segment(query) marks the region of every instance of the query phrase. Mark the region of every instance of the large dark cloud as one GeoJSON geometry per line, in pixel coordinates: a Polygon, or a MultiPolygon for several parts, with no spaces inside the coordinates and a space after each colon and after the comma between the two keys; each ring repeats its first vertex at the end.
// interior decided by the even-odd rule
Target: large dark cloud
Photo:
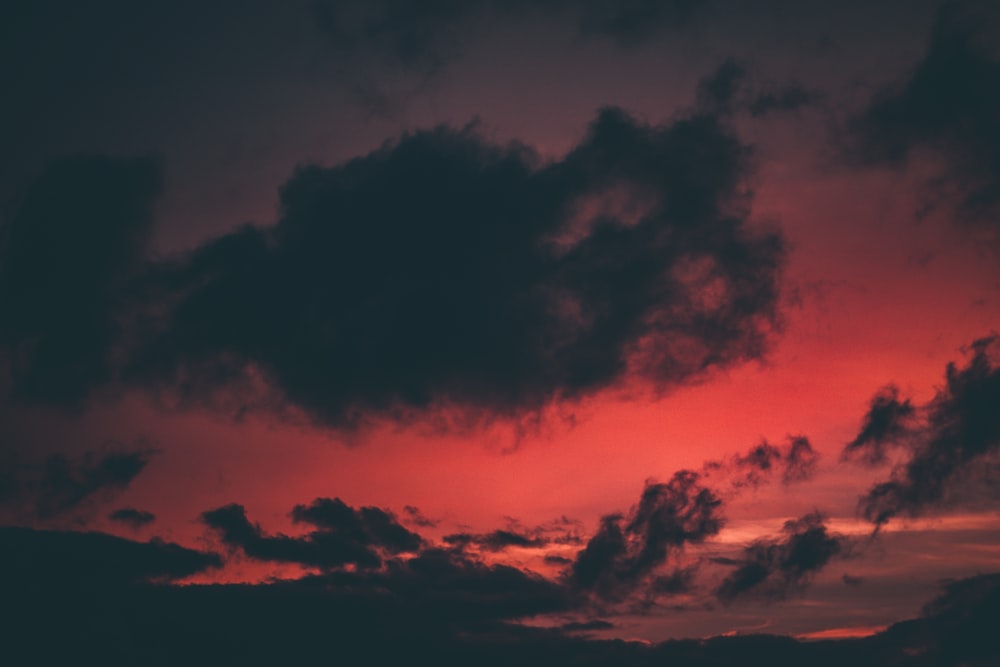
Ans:
{"type": "Polygon", "coordinates": [[[353,425],[371,413],[402,418],[428,408],[449,407],[509,415],[598,391],[634,374],[661,389],[703,377],[709,371],[763,355],[777,320],[778,279],[784,253],[780,235],[748,228],[745,183],[750,170],[749,151],[718,119],[704,114],[663,126],[642,125],[616,109],[602,112],[583,141],[562,160],[545,164],[526,147],[490,145],[473,128],[421,131],[339,167],[302,169],[282,188],[282,218],[272,229],[245,227],[173,262],[143,263],[150,206],[158,186],[158,170],[150,160],[74,159],[56,164],[34,184],[5,228],[0,299],[11,314],[0,328],[0,343],[8,356],[14,396],[26,400],[78,406],[91,390],[119,381],[153,389],[163,398],[237,412],[261,407],[335,426],[353,425]]]}
{"type": "Polygon", "coordinates": [[[852,129],[857,157],[868,163],[901,165],[918,150],[934,151],[946,158],[949,167],[938,187],[944,194],[957,195],[959,208],[966,219],[996,221],[1000,208],[1000,90],[1000,57],[995,48],[1000,16],[989,3],[947,2],[941,9],[932,30],[926,54],[906,79],[878,94],[867,109],[853,121],[852,129]]]}
{"type": "MultiPolygon", "coordinates": [[[[978,464],[988,463],[1000,450],[1000,366],[996,363],[1000,338],[993,336],[975,341],[970,347],[970,358],[964,368],[952,363],[947,366],[944,385],[931,402],[921,408],[921,418],[905,428],[896,428],[901,410],[904,415],[911,414],[894,397],[881,394],[872,401],[875,414],[892,414],[885,424],[892,427],[868,429],[882,437],[862,439],[860,445],[849,444],[844,453],[866,453],[869,459],[878,458],[886,445],[891,443],[906,448],[908,457],[893,472],[889,480],[875,485],[861,500],[861,510],[866,518],[879,526],[898,515],[915,516],[946,502],[958,479],[974,474],[978,464]]],[[[870,413],[865,423],[867,428],[872,419],[870,413]]]]}
{"type": "Polygon", "coordinates": [[[47,520],[90,509],[95,504],[109,501],[126,489],[135,477],[143,471],[153,455],[154,451],[117,449],[103,452],[86,452],[76,459],[59,453],[50,455],[38,464],[20,463],[14,462],[6,466],[5,493],[0,494],[0,504],[13,508],[16,513],[27,513],[34,519],[47,520]]]}
{"type": "Polygon", "coordinates": [[[112,358],[124,339],[122,308],[129,282],[141,268],[152,216],[152,206],[161,186],[159,163],[149,158],[121,159],[97,156],[68,158],[52,162],[22,195],[0,227],[0,333],[0,360],[6,355],[13,399],[78,407],[92,388],[112,380],[112,358]]]}
{"type": "Polygon", "coordinates": [[[153,267],[144,292],[149,315],[138,328],[148,334],[126,367],[129,381],[169,393],[182,402],[237,408],[289,406],[322,423],[344,427],[372,413],[404,418],[413,412],[442,406],[504,414],[537,409],[553,400],[578,398],[635,375],[661,389],[700,378],[712,370],[761,356],[777,320],[778,277],[784,254],[781,236],[748,227],[745,183],[750,167],[748,149],[715,118],[704,114],[662,126],[645,125],[611,108],[600,114],[581,143],[560,160],[546,164],[524,147],[490,145],[472,127],[418,132],[343,166],[302,168],[282,189],[282,217],[273,229],[247,228],[212,242],[180,261],[153,267]],[[275,393],[254,393],[261,380],[275,393]]]}
{"type": "Polygon", "coordinates": [[[352,508],[338,499],[318,498],[310,506],[297,505],[290,514],[295,522],[312,524],[316,529],[301,537],[293,537],[281,534],[267,536],[259,525],[250,522],[242,505],[232,504],[204,512],[201,518],[206,525],[216,531],[225,545],[242,550],[246,555],[257,560],[294,563],[321,568],[336,568],[352,565],[362,568],[376,568],[383,564],[381,553],[395,554],[418,551],[424,543],[422,539],[399,524],[394,516],[383,510],[372,507],[352,508]]]}
{"type": "Polygon", "coordinates": [[[509,567],[482,565],[450,551],[432,550],[378,571],[339,572],[292,581],[275,581],[252,585],[163,585],[162,579],[197,572],[216,563],[214,556],[155,542],[145,544],[97,534],[49,533],[19,529],[0,529],[0,545],[4,554],[14,554],[13,567],[0,571],[5,607],[16,612],[6,619],[4,655],[20,664],[134,664],[137,659],[147,664],[240,665],[309,664],[334,660],[347,663],[398,664],[430,660],[439,665],[721,665],[725,664],[903,666],[995,665],[998,655],[994,629],[1000,598],[996,574],[950,583],[945,594],[927,606],[922,617],[901,623],[865,639],[801,642],[788,637],[740,636],[662,642],[655,645],[568,635],[583,630],[608,628],[600,619],[546,630],[508,623],[512,619],[541,613],[572,611],[574,602],[564,588],[509,567]]]}
{"type": "Polygon", "coordinates": [[[761,539],[747,546],[741,558],[736,561],[737,568],[724,579],[715,592],[720,601],[728,603],[745,596],[757,596],[769,599],[782,599],[791,591],[801,588],[813,575],[824,567],[832,558],[845,551],[848,545],[846,538],[828,532],[823,516],[817,512],[786,522],[779,539],[761,539]]]}
{"type": "Polygon", "coordinates": [[[568,571],[568,580],[573,586],[593,592],[605,599],[621,599],[637,587],[658,567],[689,544],[701,542],[717,533],[722,526],[721,501],[712,490],[702,485],[698,474],[690,471],[679,471],[666,483],[647,483],[638,503],[626,518],[616,513],[604,516],[597,532],[578,554],[568,571]]]}
{"type": "Polygon", "coordinates": [[[45,531],[12,527],[0,527],[0,551],[4,559],[3,577],[12,585],[13,579],[24,576],[19,585],[41,589],[66,586],[116,586],[148,581],[179,579],[222,565],[222,561],[216,554],[196,551],[156,539],[143,543],[94,532],[45,531]]]}

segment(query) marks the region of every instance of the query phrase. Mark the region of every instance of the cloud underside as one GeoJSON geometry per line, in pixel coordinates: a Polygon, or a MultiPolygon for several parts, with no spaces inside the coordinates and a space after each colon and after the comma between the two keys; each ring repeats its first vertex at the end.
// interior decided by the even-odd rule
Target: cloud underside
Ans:
{"type": "Polygon", "coordinates": [[[560,400],[574,400],[632,379],[661,390],[701,379],[713,370],[763,356],[778,322],[777,302],[784,251],[781,235],[748,225],[750,152],[715,115],[701,114],[662,126],[644,125],[613,108],[600,113],[581,142],[559,161],[543,162],[525,146],[489,144],[473,127],[418,132],[341,166],[301,168],[282,188],[280,220],[271,228],[245,227],[171,261],[145,260],[151,203],[159,187],[156,162],[79,158],[56,164],[41,176],[7,224],[0,251],[0,305],[18,315],[0,324],[0,348],[8,356],[13,399],[70,406],[82,405],[96,389],[139,387],[174,405],[207,407],[236,415],[254,410],[336,427],[353,427],[373,416],[403,420],[430,410],[452,410],[465,417],[521,415],[560,400]],[[80,261],[80,249],[97,252],[80,261]]]}

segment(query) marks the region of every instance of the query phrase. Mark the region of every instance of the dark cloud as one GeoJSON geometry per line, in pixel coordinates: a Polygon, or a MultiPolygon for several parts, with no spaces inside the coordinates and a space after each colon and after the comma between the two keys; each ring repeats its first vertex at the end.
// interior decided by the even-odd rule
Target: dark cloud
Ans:
{"type": "Polygon", "coordinates": [[[332,46],[342,52],[360,52],[368,56],[379,56],[405,67],[436,69],[459,54],[468,39],[471,25],[484,18],[518,20],[545,17],[574,21],[582,36],[606,38],[621,46],[641,44],[669,29],[684,27],[695,17],[703,3],[695,0],[438,0],[434,2],[412,3],[396,0],[354,1],[314,0],[311,5],[318,24],[330,39],[332,46]]]}
{"type": "Polygon", "coordinates": [[[651,581],[650,591],[655,595],[675,595],[692,591],[694,587],[694,578],[697,571],[697,566],[690,566],[685,568],[679,568],[675,570],[668,575],[658,576],[651,581]]]}
{"type": "Polygon", "coordinates": [[[667,561],[668,556],[681,550],[685,545],[702,541],[718,532],[722,526],[721,501],[712,490],[702,485],[698,474],[690,471],[680,471],[667,483],[647,483],[639,502],[626,518],[617,514],[605,515],[597,532],[579,553],[568,571],[568,579],[574,586],[591,591],[606,599],[620,599],[641,583],[653,570],[667,561]]]}
{"type": "Polygon", "coordinates": [[[936,190],[957,195],[960,211],[967,219],[996,221],[1000,203],[1000,84],[1000,59],[995,48],[1000,16],[989,3],[947,2],[940,9],[931,33],[926,54],[906,79],[878,94],[864,112],[851,125],[855,155],[866,163],[901,165],[917,150],[932,150],[944,156],[950,166],[941,181],[931,186],[936,190]]]}
{"type": "Polygon", "coordinates": [[[920,665],[966,665],[985,666],[997,664],[1000,659],[1000,649],[995,639],[996,618],[1000,617],[1000,574],[990,573],[947,583],[944,593],[925,606],[921,617],[896,624],[871,640],[885,654],[894,653],[920,657],[911,664],[920,665]]]}
{"type": "Polygon", "coordinates": [[[789,436],[787,440],[787,448],[783,454],[784,464],[784,469],[782,473],[782,482],[788,484],[793,482],[804,481],[812,477],[814,473],[820,455],[813,449],[809,440],[804,436],[789,436]]]}
{"type": "Polygon", "coordinates": [[[155,514],[147,511],[129,507],[125,507],[116,510],[107,515],[110,520],[127,525],[134,530],[138,530],[154,522],[156,518],[155,514]]]}
{"type": "Polygon", "coordinates": [[[588,637],[582,634],[614,627],[606,620],[590,617],[550,629],[527,627],[507,621],[541,613],[574,614],[574,601],[560,586],[509,567],[484,565],[450,552],[432,549],[406,561],[395,561],[381,570],[343,571],[291,581],[272,581],[254,585],[165,585],[161,580],[202,571],[218,563],[216,557],[157,542],[145,544],[93,533],[57,533],[0,528],[0,549],[12,565],[0,572],[7,607],[5,656],[27,664],[134,664],[136,655],[165,664],[212,665],[310,664],[335,659],[353,664],[407,664],[429,655],[439,665],[646,665],[657,664],[724,665],[730,664],[899,666],[903,667],[991,665],[999,658],[994,625],[1000,609],[998,574],[949,583],[944,594],[927,606],[922,616],[863,639],[800,642],[789,637],[737,636],[646,644],[588,637]]]}
{"type": "Polygon", "coordinates": [[[317,498],[309,506],[299,505],[292,509],[291,517],[297,523],[308,523],[325,532],[335,533],[344,538],[382,548],[391,553],[416,552],[421,546],[423,542],[419,535],[404,528],[393,514],[376,507],[361,507],[356,510],[339,499],[317,498]]]}
{"type": "Polygon", "coordinates": [[[403,508],[405,516],[404,520],[409,523],[418,527],[428,528],[437,526],[439,522],[426,517],[417,507],[411,505],[407,505],[403,508]]]}
{"type": "Polygon", "coordinates": [[[841,579],[844,584],[850,586],[861,586],[864,582],[864,578],[851,575],[846,573],[842,575],[841,579]]]}
{"type": "Polygon", "coordinates": [[[776,85],[765,86],[748,101],[747,109],[752,117],[762,117],[774,112],[790,112],[816,105],[824,99],[823,95],[817,91],[811,90],[797,83],[791,83],[780,86],[776,85]]]}
{"type": "Polygon", "coordinates": [[[127,451],[119,449],[100,453],[87,452],[77,459],[61,454],[51,454],[40,464],[9,464],[6,476],[6,492],[0,498],[0,502],[20,512],[27,511],[34,519],[47,520],[89,509],[95,504],[109,501],[126,489],[135,477],[142,472],[154,454],[152,450],[127,451]]]}
{"type": "Polygon", "coordinates": [[[94,532],[45,531],[11,527],[0,527],[0,553],[4,553],[4,577],[9,585],[16,584],[10,579],[23,578],[18,585],[43,590],[67,586],[82,587],[117,586],[149,581],[178,579],[221,566],[222,562],[216,554],[196,551],[156,539],[143,543],[94,532]]]}
{"type": "Polygon", "coordinates": [[[697,91],[697,102],[700,107],[712,112],[726,114],[732,113],[745,85],[748,74],[747,69],[732,59],[727,59],[711,74],[702,79],[699,83],[697,91]]]}
{"type": "Polygon", "coordinates": [[[156,266],[146,282],[147,308],[155,312],[137,328],[149,334],[127,366],[129,381],[172,395],[183,404],[206,404],[232,410],[283,405],[326,425],[352,426],[371,413],[404,419],[415,411],[444,407],[506,415],[538,409],[554,400],[579,398],[633,375],[666,389],[763,354],[777,318],[778,276],[784,253],[780,235],[748,229],[744,181],[749,172],[748,151],[714,116],[697,116],[662,126],[643,125],[615,109],[602,111],[583,141],[559,162],[543,163],[525,147],[489,145],[472,127],[419,132],[339,167],[303,167],[282,190],[282,218],[273,229],[247,228],[212,242],[178,262],[156,266]],[[261,396],[252,391],[262,381],[274,391],[261,396]]]}
{"type": "Polygon", "coordinates": [[[577,621],[565,623],[559,627],[560,630],[568,632],[587,632],[599,630],[610,630],[616,627],[613,623],[603,620],[598,619],[589,621],[577,621]]]}
{"type": "Polygon", "coordinates": [[[412,558],[387,560],[383,569],[336,573],[315,578],[314,583],[329,591],[387,591],[400,603],[407,604],[415,613],[433,613],[450,620],[462,619],[467,622],[482,620],[495,621],[570,610],[579,605],[570,591],[560,584],[508,565],[488,565],[450,549],[427,548],[412,558]]]}
{"type": "Polygon", "coordinates": [[[894,470],[890,479],[873,487],[861,500],[861,509],[865,518],[879,526],[898,515],[916,516],[946,501],[949,488],[965,474],[970,474],[977,463],[987,462],[1000,451],[1000,370],[996,362],[1000,340],[996,335],[975,341],[971,346],[968,364],[961,368],[952,363],[947,366],[944,385],[922,411],[926,416],[909,427],[905,445],[909,449],[908,459],[894,470]]]}
{"type": "Polygon", "coordinates": [[[748,68],[731,58],[725,61],[712,73],[699,82],[696,99],[698,107],[706,111],[723,115],[738,113],[748,113],[755,118],[762,117],[775,112],[789,112],[815,105],[823,99],[822,95],[795,82],[783,84],[771,82],[763,83],[755,82],[748,68]]]}
{"type": "Polygon", "coordinates": [[[447,535],[442,539],[447,543],[458,546],[474,545],[483,550],[494,552],[499,552],[511,547],[530,548],[540,548],[549,544],[548,540],[539,536],[531,536],[508,530],[499,529],[488,533],[479,534],[462,533],[447,535]]]}
{"type": "Polygon", "coordinates": [[[820,570],[834,557],[843,552],[847,546],[846,538],[828,532],[822,515],[816,512],[785,523],[780,539],[764,539],[756,541],[745,548],[743,556],[735,562],[737,569],[727,576],[716,590],[716,595],[723,603],[730,603],[741,597],[754,596],[770,599],[782,599],[791,591],[801,588],[814,574],[820,570]]]}
{"type": "Polygon", "coordinates": [[[201,518],[204,523],[218,533],[223,543],[232,548],[238,548],[249,557],[263,561],[286,562],[322,568],[339,568],[350,564],[362,568],[376,568],[384,563],[380,553],[394,554],[418,551],[424,542],[420,537],[401,526],[392,515],[378,508],[366,507],[355,509],[336,499],[318,498],[310,506],[297,505],[290,514],[295,522],[312,524],[318,529],[300,537],[291,537],[283,534],[266,535],[259,525],[250,522],[242,505],[232,504],[204,512],[201,518]]]}
{"type": "Polygon", "coordinates": [[[858,457],[872,465],[882,463],[886,460],[886,448],[900,443],[908,435],[916,417],[916,411],[909,399],[900,401],[898,388],[893,385],[889,385],[878,392],[872,399],[858,435],[844,447],[842,459],[858,457]]]}
{"type": "Polygon", "coordinates": [[[737,489],[748,486],[756,487],[770,480],[773,475],[780,472],[782,483],[788,484],[807,480],[812,476],[820,456],[813,448],[808,438],[802,435],[788,435],[783,446],[779,447],[763,440],[744,454],[737,454],[726,460],[710,461],[705,464],[703,470],[707,475],[728,475],[730,484],[737,489]]]}
{"type": "Polygon", "coordinates": [[[24,192],[0,228],[0,324],[0,352],[7,355],[13,399],[79,407],[91,389],[112,379],[112,359],[124,341],[122,310],[130,281],[140,269],[151,224],[153,203],[160,189],[161,171],[157,161],[147,158],[123,159],[97,156],[68,158],[52,162],[24,192]]]}

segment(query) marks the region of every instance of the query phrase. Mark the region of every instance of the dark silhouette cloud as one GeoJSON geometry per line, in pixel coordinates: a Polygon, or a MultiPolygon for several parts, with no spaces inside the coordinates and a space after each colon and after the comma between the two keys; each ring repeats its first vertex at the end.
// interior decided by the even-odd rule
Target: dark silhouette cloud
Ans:
{"type": "Polygon", "coordinates": [[[809,440],[804,436],[789,436],[787,440],[787,448],[783,454],[784,464],[782,475],[782,481],[786,484],[807,480],[813,476],[820,455],[813,449],[809,440]]]}
{"type": "Polygon", "coordinates": [[[733,562],[738,567],[725,578],[715,592],[720,602],[731,603],[742,596],[755,596],[773,600],[785,598],[790,591],[800,588],[835,556],[842,553],[847,547],[846,538],[828,532],[822,515],[817,512],[786,522],[780,538],[758,540],[746,547],[741,558],[733,562]]]}
{"type": "Polygon", "coordinates": [[[562,585],[509,565],[488,565],[452,549],[427,548],[410,559],[387,559],[383,568],[352,572],[342,571],[302,581],[307,586],[315,585],[331,591],[363,591],[372,594],[387,592],[394,597],[397,604],[404,604],[415,613],[430,613],[449,620],[461,620],[468,623],[503,620],[574,609],[578,604],[572,593],[562,585]]]}
{"type": "Polygon", "coordinates": [[[824,97],[821,93],[809,89],[798,83],[791,83],[780,86],[776,85],[765,86],[754,94],[748,102],[747,109],[752,117],[762,117],[774,112],[789,112],[813,106],[823,101],[824,97]]]}
{"type": "Polygon", "coordinates": [[[916,417],[916,411],[909,399],[900,401],[898,388],[893,385],[889,385],[878,392],[873,398],[858,435],[844,447],[841,459],[859,458],[872,465],[883,463],[886,459],[886,448],[898,444],[908,435],[916,417]]]}
{"type": "Polygon", "coordinates": [[[403,508],[405,516],[404,520],[409,523],[418,527],[428,528],[429,527],[436,527],[440,523],[427,517],[416,507],[411,505],[407,505],[403,508]]]}
{"type": "Polygon", "coordinates": [[[700,107],[715,113],[729,114],[733,112],[744,87],[748,76],[747,69],[732,59],[726,59],[714,72],[702,79],[699,83],[697,91],[697,101],[700,107]]]}
{"type": "Polygon", "coordinates": [[[362,568],[378,568],[383,562],[380,552],[391,554],[418,551],[423,543],[420,536],[407,530],[396,521],[395,517],[381,509],[370,507],[355,509],[336,499],[318,498],[310,506],[297,505],[290,514],[295,522],[311,524],[318,529],[300,537],[291,537],[283,534],[265,535],[260,526],[249,521],[242,505],[232,504],[204,512],[201,517],[203,522],[217,533],[225,545],[239,549],[248,556],[257,560],[294,563],[322,568],[335,568],[352,565],[362,568]]]}
{"type": "Polygon", "coordinates": [[[588,632],[598,630],[608,630],[616,627],[613,623],[603,620],[599,620],[566,622],[558,628],[567,632],[588,632]]]}
{"type": "Polygon", "coordinates": [[[851,125],[855,155],[866,163],[901,165],[917,150],[927,149],[940,153],[948,162],[949,168],[937,189],[945,193],[957,194],[959,207],[965,218],[995,223],[1000,197],[1000,78],[1000,58],[991,46],[995,42],[1000,16],[989,3],[947,2],[941,7],[932,30],[926,54],[905,80],[879,93],[864,112],[851,125]]]}
{"type": "Polygon", "coordinates": [[[671,554],[679,552],[687,544],[698,543],[717,533],[722,526],[721,501],[712,490],[702,485],[698,474],[691,471],[679,471],[666,483],[647,483],[639,502],[626,518],[616,513],[604,516],[597,532],[579,553],[568,571],[568,581],[574,586],[593,592],[605,599],[620,599],[637,587],[655,568],[665,563],[671,554]]]}
{"type": "Polygon", "coordinates": [[[341,166],[301,168],[282,190],[282,217],[273,228],[244,227],[175,260],[150,262],[144,256],[152,203],[159,188],[158,165],[147,159],[75,158],[55,163],[33,184],[4,228],[0,274],[0,303],[11,316],[0,327],[0,346],[8,358],[15,399],[78,407],[92,390],[125,384],[146,388],[171,405],[209,407],[241,415],[254,408],[335,427],[358,426],[370,415],[405,420],[437,408],[458,408],[463,417],[532,412],[555,400],[577,399],[636,375],[660,390],[703,378],[709,372],[762,356],[778,323],[777,302],[784,251],[781,235],[747,227],[749,151],[716,116],[699,115],[661,126],[641,124],[617,109],[602,111],[584,140],[561,161],[546,163],[522,145],[492,146],[471,127],[418,132],[341,166]]]}
{"type": "Polygon", "coordinates": [[[898,515],[916,516],[945,502],[949,486],[964,475],[972,472],[975,464],[990,461],[1000,450],[1000,368],[997,364],[999,340],[996,335],[978,340],[971,345],[969,363],[961,368],[951,362],[946,369],[944,385],[929,404],[921,408],[926,417],[908,428],[905,445],[909,450],[908,459],[894,470],[890,479],[875,486],[861,499],[861,510],[865,518],[879,526],[898,515]]]}
{"type": "Polygon", "coordinates": [[[128,507],[115,510],[107,516],[110,520],[127,525],[134,530],[138,530],[154,522],[156,518],[154,514],[148,511],[128,507]]]}
{"type": "Polygon", "coordinates": [[[789,112],[815,105],[823,99],[822,95],[797,83],[778,84],[773,82],[761,83],[755,82],[748,68],[731,58],[726,60],[713,72],[699,82],[696,99],[699,107],[707,112],[728,115],[736,113],[748,113],[751,117],[758,118],[776,112],[789,112]]]}
{"type": "Polygon", "coordinates": [[[498,529],[484,534],[457,533],[444,536],[443,541],[452,545],[464,547],[470,545],[474,545],[484,550],[494,552],[502,551],[510,547],[531,548],[540,548],[549,544],[548,540],[539,536],[530,536],[509,530],[498,529]]]}
{"type": "Polygon", "coordinates": [[[545,164],[526,147],[489,145],[473,127],[416,132],[371,154],[333,168],[303,167],[282,189],[282,217],[273,229],[246,228],[214,241],[180,261],[154,267],[146,282],[147,307],[155,313],[136,328],[147,333],[125,373],[131,382],[174,396],[181,404],[206,404],[225,409],[295,409],[318,423],[340,427],[355,426],[371,414],[403,419],[428,409],[453,406],[464,412],[510,415],[602,390],[630,374],[663,389],[704,377],[709,371],[762,356],[777,322],[778,279],[784,253],[780,235],[747,228],[744,181],[749,172],[748,150],[715,118],[704,114],[662,126],[643,125],[618,110],[606,109],[594,121],[585,139],[560,161],[545,164]],[[273,392],[253,393],[262,380],[273,392]]]}
{"type": "Polygon", "coordinates": [[[521,20],[546,16],[575,22],[582,36],[606,38],[621,46],[640,44],[669,29],[684,27],[696,16],[703,3],[696,0],[445,0],[416,4],[395,0],[353,1],[314,0],[312,6],[319,25],[330,39],[331,45],[340,51],[360,52],[369,56],[379,56],[403,66],[436,69],[459,54],[468,37],[469,25],[487,15],[495,19],[521,20]]]}
{"type": "Polygon", "coordinates": [[[290,581],[273,581],[252,585],[167,585],[162,580],[199,572],[218,563],[217,557],[159,542],[141,543],[93,533],[62,533],[0,528],[0,549],[13,565],[0,572],[6,608],[15,611],[6,622],[5,656],[41,664],[133,664],[136,655],[151,656],[165,664],[214,665],[308,664],[329,659],[372,664],[406,664],[418,656],[431,656],[440,665],[621,665],[680,664],[703,665],[748,664],[833,666],[837,665],[922,667],[996,664],[995,620],[1000,610],[1000,575],[989,574],[947,584],[945,593],[929,604],[921,617],[899,623],[869,638],[802,642],[789,637],[750,635],[664,642],[657,644],[594,639],[584,633],[613,628],[605,619],[589,617],[550,629],[526,627],[508,621],[542,613],[576,613],[565,588],[513,568],[480,564],[453,552],[431,549],[407,561],[393,561],[381,570],[342,571],[290,581]]]}
{"type": "Polygon", "coordinates": [[[89,509],[95,504],[109,501],[126,489],[135,477],[141,473],[155,453],[151,450],[128,451],[118,449],[101,453],[87,452],[77,459],[61,454],[51,454],[40,464],[10,464],[6,476],[6,493],[0,496],[0,503],[13,507],[17,511],[27,511],[34,519],[47,520],[89,509]]]}
{"type": "Polygon", "coordinates": [[[147,158],[123,159],[97,156],[68,158],[52,162],[24,192],[0,228],[0,332],[0,352],[8,357],[12,398],[79,408],[91,389],[112,380],[112,358],[124,341],[122,310],[130,281],[140,271],[152,217],[152,205],[160,189],[161,173],[157,161],[147,158]]]}
{"type": "Polygon", "coordinates": [[[376,507],[361,507],[356,510],[339,499],[317,498],[309,506],[299,505],[292,509],[291,517],[297,523],[307,523],[316,527],[321,531],[335,533],[342,537],[358,542],[378,546],[392,553],[415,552],[420,548],[423,542],[419,535],[404,528],[393,514],[376,507]]]}
{"type": "Polygon", "coordinates": [[[841,579],[844,584],[850,586],[861,586],[864,582],[864,578],[851,575],[846,573],[842,575],[841,579]]]}
{"type": "Polygon", "coordinates": [[[0,549],[6,564],[3,575],[10,585],[16,582],[9,581],[23,576],[22,586],[44,590],[50,587],[117,586],[149,581],[178,579],[221,566],[221,560],[216,554],[196,551],[156,539],[143,543],[94,532],[46,531],[12,527],[0,527],[0,549]]]}
{"type": "Polygon", "coordinates": [[[780,472],[782,483],[789,484],[807,480],[812,476],[820,456],[813,448],[808,438],[802,435],[788,435],[783,446],[779,447],[763,440],[744,454],[737,454],[725,460],[708,461],[702,469],[708,475],[719,474],[728,475],[730,484],[737,489],[744,487],[756,487],[770,480],[773,475],[780,472]]]}

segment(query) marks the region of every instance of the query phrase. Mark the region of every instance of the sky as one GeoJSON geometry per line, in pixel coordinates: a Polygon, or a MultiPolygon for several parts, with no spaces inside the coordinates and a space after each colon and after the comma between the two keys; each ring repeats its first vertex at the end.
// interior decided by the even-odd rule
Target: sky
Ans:
{"type": "Polygon", "coordinates": [[[4,3],[0,19],[0,495],[3,587],[20,612],[7,652],[25,665],[89,659],[111,664],[308,664],[336,661],[508,664],[801,664],[996,664],[988,619],[1000,613],[1000,18],[990,1],[498,0],[78,3],[45,0],[4,3]]]}

